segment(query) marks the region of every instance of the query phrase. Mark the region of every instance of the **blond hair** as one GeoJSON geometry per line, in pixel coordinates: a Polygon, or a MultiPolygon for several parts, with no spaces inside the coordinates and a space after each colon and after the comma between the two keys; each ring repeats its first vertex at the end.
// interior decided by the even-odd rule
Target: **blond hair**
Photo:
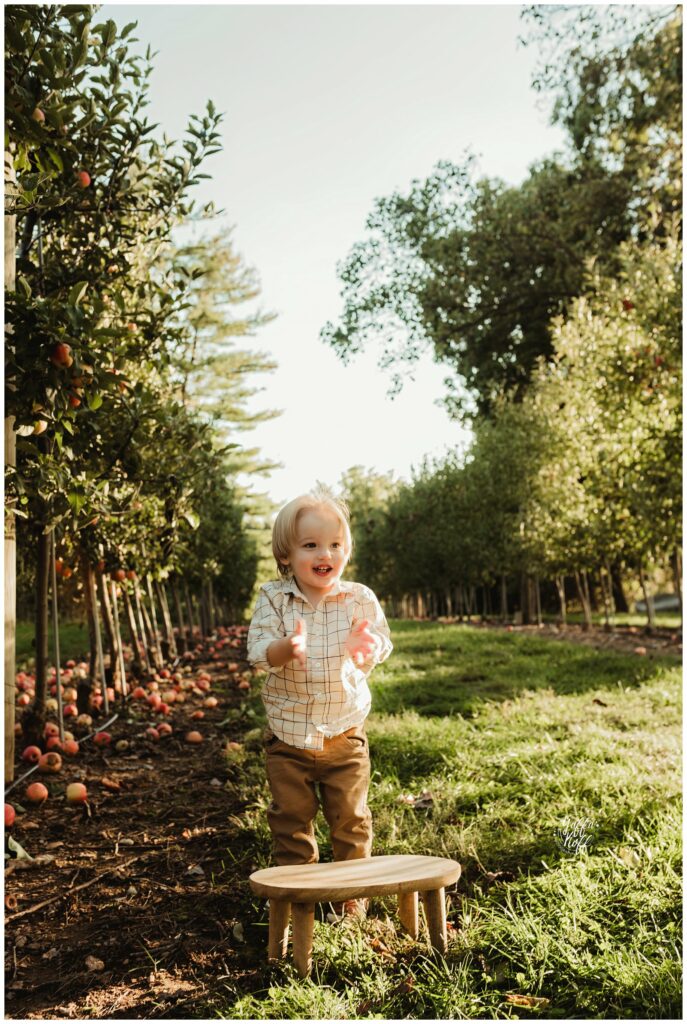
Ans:
{"type": "Polygon", "coordinates": [[[328,486],[317,481],[312,491],[294,498],[280,510],[275,520],[272,531],[272,548],[279,574],[284,577],[292,576],[291,566],[282,564],[281,559],[288,559],[296,539],[298,521],[303,512],[327,508],[335,514],[343,527],[347,550],[346,565],[350,559],[353,545],[349,522],[349,509],[347,504],[341,497],[336,497],[328,486]]]}

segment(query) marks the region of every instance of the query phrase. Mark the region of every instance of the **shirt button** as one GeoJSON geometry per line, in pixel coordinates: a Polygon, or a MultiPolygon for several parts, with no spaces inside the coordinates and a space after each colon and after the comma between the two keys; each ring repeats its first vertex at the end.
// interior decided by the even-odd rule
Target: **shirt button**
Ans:
{"type": "Polygon", "coordinates": [[[316,662],[315,665],[315,667],[321,667],[321,662],[316,662]]]}

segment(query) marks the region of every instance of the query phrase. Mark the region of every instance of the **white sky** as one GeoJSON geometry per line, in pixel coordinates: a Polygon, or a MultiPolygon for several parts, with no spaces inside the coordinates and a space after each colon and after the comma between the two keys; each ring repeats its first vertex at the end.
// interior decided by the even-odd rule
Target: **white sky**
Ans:
{"type": "Polygon", "coordinates": [[[548,104],[529,87],[537,53],[516,43],[525,32],[518,5],[312,6],[104,4],[96,19],[139,23],[133,35],[156,51],[146,114],[172,138],[180,140],[191,112],[203,116],[208,98],[226,115],[221,126],[223,149],[201,168],[213,177],[193,194],[226,210],[226,225],[235,225],[234,240],[246,263],[257,269],[262,285],[261,307],[278,312],[278,318],[239,345],[270,353],[280,368],[255,380],[264,390],[254,398],[257,408],[283,408],[283,415],[233,438],[285,466],[268,477],[252,477],[252,489],[267,493],[280,504],[311,487],[318,478],[336,487],[342,473],[355,464],[409,479],[411,468],[426,454],[437,456],[465,441],[464,432],[437,406],[447,369],[434,364],[429,350],[396,400],[387,398],[392,376],[377,367],[380,350],[374,345],[345,368],[318,335],[327,320],[337,322],[343,306],[335,266],[365,234],[364,224],[375,200],[427,176],[440,158],[460,162],[466,149],[478,155],[481,173],[519,184],[533,161],[564,146],[563,132],[547,125],[548,104]]]}

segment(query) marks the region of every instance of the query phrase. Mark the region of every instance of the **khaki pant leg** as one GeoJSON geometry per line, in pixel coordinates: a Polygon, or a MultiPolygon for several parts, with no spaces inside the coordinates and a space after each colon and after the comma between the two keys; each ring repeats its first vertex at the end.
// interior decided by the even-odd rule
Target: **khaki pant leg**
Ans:
{"type": "Polygon", "coordinates": [[[370,778],[370,765],[368,744],[363,725],[328,741],[328,758],[318,775],[323,813],[330,827],[333,856],[335,861],[371,857],[373,831],[371,815],[367,803],[370,778]]]}
{"type": "Polygon", "coordinates": [[[274,839],[274,859],[277,866],[318,862],[319,856],[313,825],[319,805],[314,780],[314,759],[311,752],[293,747],[280,740],[274,739],[266,742],[266,769],[273,800],[267,810],[267,817],[274,839]]]}

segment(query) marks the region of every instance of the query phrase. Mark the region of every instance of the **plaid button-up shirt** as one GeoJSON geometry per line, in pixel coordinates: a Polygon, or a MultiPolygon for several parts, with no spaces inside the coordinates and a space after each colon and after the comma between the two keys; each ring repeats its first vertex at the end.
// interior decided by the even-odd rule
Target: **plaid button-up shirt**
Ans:
{"type": "Polygon", "coordinates": [[[261,587],[248,633],[248,660],[254,667],[268,674],[261,692],[270,727],[280,739],[297,748],[322,750],[324,738],[334,736],[364,721],[370,709],[371,699],[367,678],[373,667],[387,658],[392,650],[389,627],[379,602],[372,590],[357,582],[338,581],[315,609],[300,590],[294,577],[266,583],[261,587]],[[279,668],[269,665],[266,653],[271,643],[290,634],[295,630],[298,618],[304,619],[307,629],[305,670],[296,659],[279,668]],[[366,618],[377,647],[360,666],[356,665],[344,646],[353,625],[366,618]]]}

